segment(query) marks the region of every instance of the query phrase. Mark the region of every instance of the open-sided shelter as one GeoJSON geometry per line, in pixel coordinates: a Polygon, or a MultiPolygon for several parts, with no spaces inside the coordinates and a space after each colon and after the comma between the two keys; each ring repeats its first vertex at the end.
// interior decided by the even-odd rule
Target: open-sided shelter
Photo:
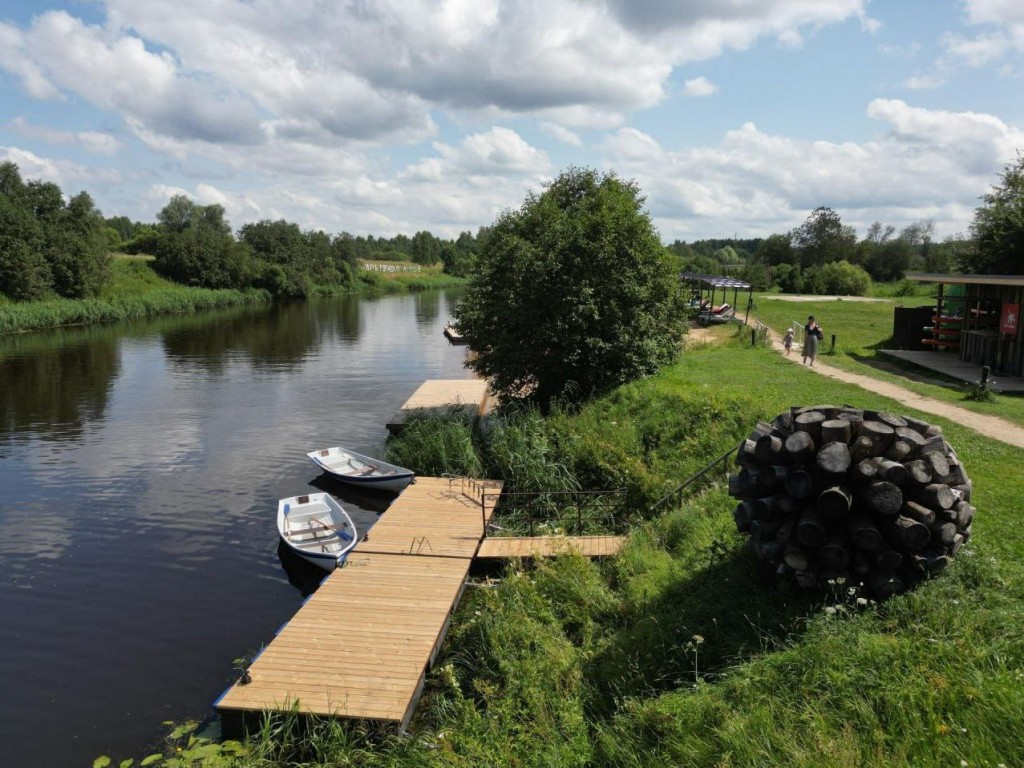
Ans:
{"type": "Polygon", "coordinates": [[[701,274],[690,272],[684,272],[679,275],[679,280],[691,286],[693,293],[693,300],[702,308],[706,306],[712,310],[715,306],[716,293],[720,290],[722,304],[727,301],[728,291],[732,288],[733,294],[732,309],[738,307],[738,294],[741,289],[748,293],[743,325],[746,325],[752,303],[752,287],[749,283],[731,277],[701,274]]]}
{"type": "Polygon", "coordinates": [[[957,356],[965,363],[988,367],[993,371],[1016,377],[1024,376],[1024,340],[1020,333],[1020,310],[1024,302],[1024,275],[990,275],[974,274],[952,275],[925,273],[907,273],[907,278],[921,282],[935,283],[937,287],[934,310],[920,330],[920,341],[925,347],[957,356]]]}

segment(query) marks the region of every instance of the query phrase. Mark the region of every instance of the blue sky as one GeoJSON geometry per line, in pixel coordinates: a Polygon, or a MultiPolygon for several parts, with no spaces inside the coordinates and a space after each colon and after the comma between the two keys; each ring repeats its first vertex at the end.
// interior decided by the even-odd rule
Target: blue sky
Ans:
{"type": "Polygon", "coordinates": [[[761,236],[791,230],[819,205],[831,206],[862,235],[875,220],[898,227],[931,220],[939,238],[966,231],[978,199],[1024,146],[1024,3],[1012,0],[394,0],[320,2],[309,0],[6,0],[0,7],[0,159],[17,163],[24,177],[56,181],[68,195],[86,189],[105,213],[149,222],[174,193],[223,206],[235,228],[251,220],[284,218],[309,228],[386,236],[425,229],[447,237],[488,224],[570,164],[600,168],[637,181],[663,240],[761,236]]]}

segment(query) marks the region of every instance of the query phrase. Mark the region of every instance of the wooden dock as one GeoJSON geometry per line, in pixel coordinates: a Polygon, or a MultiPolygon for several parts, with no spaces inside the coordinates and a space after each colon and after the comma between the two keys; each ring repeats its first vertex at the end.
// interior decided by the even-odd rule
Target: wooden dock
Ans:
{"type": "Polygon", "coordinates": [[[481,542],[477,554],[477,559],[500,559],[552,557],[572,552],[591,558],[611,557],[618,554],[626,539],[622,536],[580,536],[576,537],[558,536],[540,536],[536,537],[488,537],[481,542]]]}
{"type": "Polygon", "coordinates": [[[300,713],[391,722],[405,729],[419,698],[427,671],[433,663],[464,589],[467,575],[491,513],[501,484],[488,483],[472,488],[457,480],[419,478],[392,505],[350,555],[345,567],[333,571],[248,668],[250,683],[233,683],[215,704],[226,733],[240,734],[249,717],[258,717],[262,712],[295,710],[300,713]],[[487,508],[480,503],[480,488],[487,487],[487,508]]]}
{"type": "Polygon", "coordinates": [[[401,407],[398,412],[386,426],[393,433],[400,431],[411,413],[418,411],[435,411],[442,412],[454,408],[463,408],[470,417],[478,418],[487,414],[491,409],[494,402],[485,379],[470,379],[440,380],[426,380],[401,407]]]}
{"type": "Polygon", "coordinates": [[[215,703],[226,737],[242,736],[246,725],[256,725],[264,712],[285,712],[386,722],[406,729],[463,592],[474,558],[501,559],[553,556],[572,550],[592,558],[617,554],[624,537],[610,536],[513,538],[484,536],[502,487],[498,482],[420,477],[397,498],[350,554],[344,567],[334,570],[248,667],[248,681],[232,684],[215,703]]]}

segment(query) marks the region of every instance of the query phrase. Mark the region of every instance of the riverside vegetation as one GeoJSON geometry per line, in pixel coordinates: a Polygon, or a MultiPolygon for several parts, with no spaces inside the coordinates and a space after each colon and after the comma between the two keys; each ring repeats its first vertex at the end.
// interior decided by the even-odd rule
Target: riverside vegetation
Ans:
{"type": "Polygon", "coordinates": [[[407,737],[344,722],[300,723],[296,716],[269,717],[247,743],[220,745],[183,733],[149,764],[246,766],[706,766],[1013,765],[1019,758],[1018,724],[1024,720],[1024,533],[1018,523],[1020,485],[1006,482],[1006,467],[1020,466],[1024,453],[944,420],[927,417],[941,424],[974,480],[978,516],[972,541],[942,576],[881,604],[858,599],[844,583],[826,597],[811,597],[758,581],[754,559],[741,545],[722,475],[711,477],[680,507],[650,515],[652,503],[747,434],[754,420],[768,418],[794,404],[833,401],[924,417],[894,401],[816,375],[740,338],[688,351],[686,360],[575,409],[554,409],[546,418],[528,408],[511,411],[483,433],[456,419],[412,428],[390,444],[389,453],[422,472],[481,472],[513,479],[518,489],[626,488],[633,529],[622,555],[604,563],[568,556],[526,567],[520,564],[466,592],[407,737]]]}
{"type": "MultiPolygon", "coordinates": [[[[23,302],[0,301],[0,334],[68,326],[136,319],[162,314],[180,314],[235,305],[269,303],[274,297],[264,288],[216,289],[183,286],[161,277],[152,269],[152,260],[140,257],[121,257],[111,260],[109,282],[96,297],[79,299],[63,298],[23,302]]],[[[371,295],[462,286],[465,279],[441,273],[441,267],[426,267],[419,273],[381,273],[361,272],[353,286],[311,286],[310,296],[320,296],[346,292],[358,292],[371,295]]]]}

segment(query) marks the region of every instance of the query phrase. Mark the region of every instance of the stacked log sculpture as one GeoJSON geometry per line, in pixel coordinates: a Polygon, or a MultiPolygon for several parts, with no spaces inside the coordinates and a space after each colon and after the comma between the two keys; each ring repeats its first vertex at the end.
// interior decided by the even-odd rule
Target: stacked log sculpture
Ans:
{"type": "Polygon", "coordinates": [[[733,515],[739,532],[749,534],[750,547],[772,573],[787,575],[803,588],[820,589],[831,583],[860,584],[873,596],[883,598],[902,592],[923,579],[940,573],[970,538],[975,509],[971,504],[971,483],[954,450],[942,435],[942,428],[910,417],[843,406],[795,407],[767,423],[761,422],[738,448],[736,462],[740,470],[729,476],[729,494],[740,500],[733,515]]]}

